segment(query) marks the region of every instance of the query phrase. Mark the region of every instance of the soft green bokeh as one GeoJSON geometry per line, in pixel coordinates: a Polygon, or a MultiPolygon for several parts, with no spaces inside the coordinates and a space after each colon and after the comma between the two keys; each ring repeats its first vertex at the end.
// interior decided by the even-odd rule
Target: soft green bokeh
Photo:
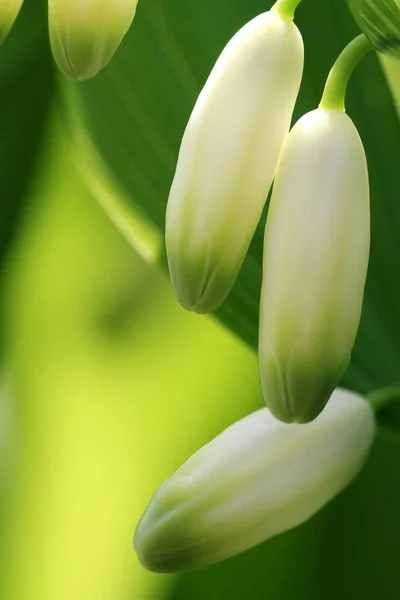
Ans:
{"type": "Polygon", "coordinates": [[[135,255],[83,187],[73,167],[69,148],[58,126],[52,125],[31,201],[31,209],[15,245],[4,282],[5,297],[3,319],[14,397],[17,445],[16,468],[2,530],[2,576],[0,580],[0,596],[12,600],[48,600],[144,597],[147,591],[170,585],[165,579],[151,576],[139,566],[132,547],[132,536],[138,520],[156,486],[190,454],[232,420],[257,406],[258,385],[255,356],[214,321],[189,315],[177,306],[167,280],[135,255]],[[235,374],[228,366],[235,364],[235,374]]]}

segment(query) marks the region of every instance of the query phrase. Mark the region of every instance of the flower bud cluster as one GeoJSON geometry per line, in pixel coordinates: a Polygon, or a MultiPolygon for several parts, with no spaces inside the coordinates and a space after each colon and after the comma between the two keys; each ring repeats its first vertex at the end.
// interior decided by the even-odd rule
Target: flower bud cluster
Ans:
{"type": "MultiPolygon", "coordinates": [[[[356,394],[336,389],[348,365],[360,321],[369,254],[369,188],[366,156],[357,130],[341,106],[324,105],[302,117],[289,133],[289,128],[302,77],[304,54],[302,36],[293,22],[294,1],[278,0],[273,8],[250,21],[228,42],[201,92],[184,133],[167,209],[166,244],[171,279],[180,303],[187,309],[203,314],[215,310],[229,294],[245,258],[274,181],[265,234],[260,315],[259,359],[262,388],[267,407],[239,421],[192,456],[155,494],[137,528],[134,542],[141,562],[152,571],[173,572],[204,567],[231,556],[305,521],[350,483],[363,466],[375,435],[375,419],[370,405],[356,394]]],[[[109,62],[133,21],[138,0],[49,0],[50,43],[57,65],[65,75],[81,80],[93,77],[109,62]]],[[[397,0],[349,0],[359,23],[377,48],[399,54],[400,11],[397,0]]],[[[0,43],[4,39],[17,16],[23,0],[2,0],[0,10],[0,43]]]]}
{"type": "Polygon", "coordinates": [[[178,299],[185,308],[200,313],[212,312],[223,302],[233,285],[247,252],[275,177],[265,234],[263,277],[260,313],[259,353],[261,381],[266,403],[274,415],[285,422],[309,422],[321,412],[348,366],[360,319],[369,255],[369,188],[366,158],[360,138],[352,121],[342,110],[321,108],[304,116],[288,135],[291,117],[301,81],[303,65],[303,46],[301,36],[291,18],[273,9],[252,20],[237,33],[222,52],[196,103],[184,134],[167,208],[166,243],[171,278],[178,299]]]}
{"type": "Polygon", "coordinates": [[[156,492],[138,526],[134,543],[143,566],[159,572],[174,572],[204,567],[243,551],[308,519],[352,480],[364,464],[374,438],[375,420],[371,406],[360,396],[336,388],[349,363],[360,319],[369,255],[369,184],[365,152],[356,128],[343,109],[343,101],[332,107],[332,88],[320,108],[303,116],[289,133],[289,126],[301,81],[303,65],[303,43],[290,11],[278,10],[286,4],[279,0],[272,10],[255,18],[237,33],[223,51],[199,97],[184,134],[167,209],[166,240],[170,274],[179,301],[186,309],[202,313],[216,309],[228,295],[242,264],[274,180],[265,234],[260,312],[259,361],[263,393],[268,407],[244,418],[196,453],[156,492]]]}

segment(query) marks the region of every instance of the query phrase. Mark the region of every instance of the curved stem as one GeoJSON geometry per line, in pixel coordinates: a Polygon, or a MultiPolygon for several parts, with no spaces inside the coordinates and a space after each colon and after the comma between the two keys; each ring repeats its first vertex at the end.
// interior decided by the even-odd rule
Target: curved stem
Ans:
{"type": "Polygon", "coordinates": [[[328,109],[333,109],[345,111],[345,99],[347,87],[350,78],[354,70],[360,61],[369,51],[373,50],[373,45],[363,33],[349,43],[337,59],[329,74],[319,108],[328,109]]]}
{"type": "Polygon", "coordinates": [[[301,0],[277,0],[273,6],[271,10],[278,12],[281,16],[292,20],[294,16],[295,11],[301,0]]]}

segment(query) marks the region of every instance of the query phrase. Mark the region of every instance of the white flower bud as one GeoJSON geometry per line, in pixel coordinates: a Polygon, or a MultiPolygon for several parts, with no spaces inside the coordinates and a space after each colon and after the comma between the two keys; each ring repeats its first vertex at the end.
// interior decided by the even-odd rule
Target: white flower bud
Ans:
{"type": "Polygon", "coordinates": [[[168,480],[156,492],[138,526],[135,536],[135,546],[143,566],[158,572],[175,572],[205,567],[234,555],[298,525],[309,518],[351,482],[361,469],[365,461],[374,437],[375,423],[372,410],[366,401],[354,393],[337,390],[324,411],[315,421],[306,425],[293,424],[286,425],[275,419],[267,409],[260,410],[236,423],[196,453],[168,480]]]}
{"type": "Polygon", "coordinates": [[[318,109],[304,116],[295,126],[287,138],[280,157],[265,233],[264,259],[259,350],[261,380],[266,403],[275,416],[285,422],[307,422],[316,417],[325,405],[347,368],[360,320],[369,254],[370,232],[369,189],[366,159],[362,143],[352,120],[342,111],[318,109]]]}
{"type": "Polygon", "coordinates": [[[18,15],[23,3],[23,0],[0,0],[0,44],[4,41],[12,27],[18,15]]]}
{"type": "Polygon", "coordinates": [[[301,35],[292,21],[271,10],[253,19],[236,34],[223,51],[201,93],[188,123],[182,142],[177,167],[168,202],[166,229],[167,250],[171,277],[179,301],[187,309],[202,313],[213,311],[228,294],[240,269],[263,209],[272,181],[281,147],[288,130],[301,79],[303,66],[303,45],[301,35]]]}
{"type": "Polygon", "coordinates": [[[94,77],[111,59],[132,23],[135,13],[138,0],[49,0],[49,20],[51,45],[54,57],[61,71],[67,76],[81,80],[85,80],[94,77]]]}

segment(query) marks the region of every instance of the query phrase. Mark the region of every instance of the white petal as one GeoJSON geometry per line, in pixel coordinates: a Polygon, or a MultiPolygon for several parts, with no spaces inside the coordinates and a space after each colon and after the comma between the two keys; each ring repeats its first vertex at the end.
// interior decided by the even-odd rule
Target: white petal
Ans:
{"type": "Polygon", "coordinates": [[[369,189],[366,159],[361,140],[351,119],[342,111],[317,109],[300,119],[287,138],[279,162],[268,218],[265,236],[259,353],[261,377],[265,399],[271,411],[281,420],[304,422],[315,418],[323,408],[347,368],[359,324],[368,263],[370,238],[369,189]]]}
{"type": "Polygon", "coordinates": [[[314,421],[306,425],[286,425],[274,418],[267,409],[260,410],[236,423],[195,454],[169,479],[157,491],[139,525],[135,537],[135,545],[142,563],[149,569],[162,572],[173,572],[204,567],[239,553],[271,537],[298,525],[310,517],[339,492],[358,474],[366,459],[375,433],[375,423],[372,410],[365,400],[353,393],[337,389],[324,412],[314,421]]]}
{"type": "Polygon", "coordinates": [[[213,311],[227,295],[238,273],[259,220],[271,185],[281,147],[288,130],[301,79],[303,64],[303,43],[299,32],[294,23],[271,11],[258,16],[242,28],[227,45],[218,60],[198,99],[184,134],[167,210],[166,239],[171,277],[179,300],[184,307],[199,312],[213,311]]]}

